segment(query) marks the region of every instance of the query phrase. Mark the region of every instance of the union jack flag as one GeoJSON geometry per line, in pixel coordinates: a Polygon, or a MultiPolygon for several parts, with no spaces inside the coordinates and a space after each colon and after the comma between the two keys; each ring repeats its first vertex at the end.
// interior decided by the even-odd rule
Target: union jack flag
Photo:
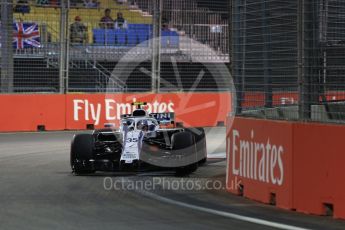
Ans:
{"type": "Polygon", "coordinates": [[[13,44],[14,48],[19,49],[35,47],[40,47],[40,34],[38,26],[36,23],[24,23],[18,22],[20,23],[14,23],[13,28],[14,26],[13,37],[13,44]]]}

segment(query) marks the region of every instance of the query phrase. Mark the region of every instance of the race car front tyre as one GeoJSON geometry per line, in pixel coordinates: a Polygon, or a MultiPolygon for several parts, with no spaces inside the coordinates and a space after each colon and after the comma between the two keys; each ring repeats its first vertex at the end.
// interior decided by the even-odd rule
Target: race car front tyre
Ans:
{"type": "Polygon", "coordinates": [[[71,148],[70,159],[71,167],[73,172],[78,175],[83,174],[87,174],[94,173],[95,171],[90,161],[93,157],[94,139],[92,135],[90,134],[78,134],[76,135],[75,135],[72,141],[71,148]]]}
{"type": "Polygon", "coordinates": [[[193,135],[189,132],[181,132],[173,134],[171,140],[173,154],[182,154],[186,156],[187,161],[180,167],[176,168],[175,172],[177,176],[185,176],[190,174],[196,171],[198,167],[197,154],[196,150],[195,139],[193,135]]]}

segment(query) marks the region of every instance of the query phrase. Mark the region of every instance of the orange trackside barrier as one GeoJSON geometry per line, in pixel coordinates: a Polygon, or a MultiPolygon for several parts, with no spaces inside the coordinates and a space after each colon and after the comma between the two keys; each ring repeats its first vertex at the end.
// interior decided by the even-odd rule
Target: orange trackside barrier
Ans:
{"type": "Polygon", "coordinates": [[[27,95],[0,95],[0,104],[2,108],[0,115],[0,132],[23,131],[50,130],[71,130],[91,128],[103,128],[105,123],[118,123],[121,114],[130,114],[134,108],[131,103],[137,101],[149,102],[145,109],[155,113],[166,112],[175,112],[175,121],[181,123],[187,127],[191,126],[195,127],[212,126],[225,122],[226,117],[230,110],[231,97],[229,93],[174,93],[148,94],[88,94],[54,95],[35,94],[27,95]]]}
{"type": "Polygon", "coordinates": [[[294,171],[293,189],[294,207],[297,211],[321,215],[325,214],[325,208],[327,205],[333,207],[333,216],[336,218],[341,218],[345,219],[345,185],[344,181],[345,177],[345,126],[317,124],[295,124],[294,129],[294,159],[293,163],[294,171]]]}
{"type": "Polygon", "coordinates": [[[227,134],[227,154],[228,158],[227,187],[230,192],[237,194],[243,193],[246,197],[265,203],[274,203],[279,207],[290,209],[312,214],[324,215],[331,210],[335,218],[345,218],[345,185],[342,181],[345,177],[345,160],[344,147],[345,127],[326,124],[300,123],[263,120],[244,118],[235,118],[232,127],[228,127],[227,134]]]}
{"type": "Polygon", "coordinates": [[[265,203],[275,203],[279,207],[290,209],[292,206],[292,189],[291,185],[292,173],[292,125],[287,122],[274,122],[262,120],[239,118],[235,118],[233,125],[227,132],[227,154],[228,164],[227,187],[229,191],[236,194],[243,193],[243,196],[265,203]]]}
{"type": "Polygon", "coordinates": [[[0,95],[0,103],[1,107],[0,118],[0,132],[25,131],[36,131],[37,129],[54,130],[61,130],[65,129],[65,99],[64,95],[0,95]]]}
{"type": "Polygon", "coordinates": [[[137,101],[148,102],[146,109],[154,113],[165,112],[175,112],[175,121],[181,123],[185,126],[196,126],[200,127],[207,126],[216,126],[218,122],[224,122],[228,113],[230,112],[230,104],[231,98],[229,93],[175,93],[153,94],[145,94],[74,94],[66,96],[66,129],[85,129],[87,125],[93,125],[97,128],[102,128],[105,123],[111,123],[118,124],[121,114],[128,114],[132,112],[134,108],[131,103],[137,101]]]}

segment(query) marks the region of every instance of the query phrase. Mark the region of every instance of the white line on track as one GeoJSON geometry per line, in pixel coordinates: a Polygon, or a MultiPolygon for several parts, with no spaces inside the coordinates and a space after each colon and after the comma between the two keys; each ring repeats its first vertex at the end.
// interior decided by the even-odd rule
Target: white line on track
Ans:
{"type": "Polygon", "coordinates": [[[178,201],[164,197],[158,195],[147,191],[138,189],[137,192],[147,197],[163,202],[195,210],[203,212],[220,216],[238,220],[254,224],[261,225],[274,228],[288,230],[310,230],[308,229],[294,226],[265,220],[251,217],[244,216],[228,212],[221,211],[191,204],[186,203],[178,201]]]}
{"type": "Polygon", "coordinates": [[[212,158],[219,159],[224,159],[226,158],[226,154],[225,152],[221,152],[219,153],[209,153],[207,156],[207,158],[212,159],[212,158]]]}

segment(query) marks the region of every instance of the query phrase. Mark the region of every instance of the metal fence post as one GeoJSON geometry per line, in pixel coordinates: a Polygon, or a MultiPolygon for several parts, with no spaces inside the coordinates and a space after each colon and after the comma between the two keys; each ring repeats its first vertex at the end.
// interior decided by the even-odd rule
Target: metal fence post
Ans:
{"type": "Polygon", "coordinates": [[[298,75],[299,97],[299,119],[304,120],[309,120],[312,116],[311,108],[313,104],[318,104],[319,102],[320,90],[319,73],[322,68],[320,65],[322,62],[322,58],[320,46],[319,36],[318,30],[320,30],[318,23],[319,19],[318,18],[317,4],[315,1],[307,0],[298,0],[298,15],[297,19],[298,25],[298,46],[298,75]]]}
{"type": "Polygon", "coordinates": [[[245,78],[245,40],[244,36],[245,30],[245,26],[242,17],[245,18],[245,2],[243,3],[239,0],[233,0],[231,21],[232,25],[232,34],[231,32],[232,42],[231,52],[232,72],[236,89],[237,106],[236,111],[236,115],[241,114],[242,110],[242,103],[244,99],[244,94],[245,88],[244,84],[245,78]]]}
{"type": "Polygon", "coordinates": [[[65,92],[69,92],[69,72],[70,64],[69,66],[70,60],[70,29],[69,22],[70,4],[70,0],[67,0],[67,5],[65,18],[66,22],[66,37],[65,41],[66,45],[66,54],[65,75],[65,92]]]}
{"type": "Polygon", "coordinates": [[[263,53],[264,71],[264,81],[265,103],[265,107],[270,109],[273,105],[272,79],[272,59],[271,55],[272,51],[271,42],[271,38],[272,34],[270,30],[269,9],[269,3],[266,1],[262,1],[262,13],[263,21],[262,19],[263,33],[264,49],[263,53]]]}
{"type": "Polygon", "coordinates": [[[1,4],[1,32],[0,30],[1,36],[1,65],[1,93],[13,93],[13,75],[14,77],[13,69],[14,65],[13,58],[13,47],[12,43],[13,37],[13,0],[4,0],[1,4]]]}
{"type": "Polygon", "coordinates": [[[246,79],[246,58],[247,52],[246,54],[247,44],[247,0],[244,0],[243,3],[243,9],[241,9],[240,14],[240,18],[242,18],[242,22],[240,25],[240,29],[242,33],[240,33],[240,37],[242,37],[240,43],[242,43],[241,56],[241,86],[240,91],[242,92],[242,96],[245,91],[246,79]]]}
{"type": "Polygon", "coordinates": [[[60,62],[59,69],[60,89],[60,93],[66,93],[66,70],[68,67],[68,63],[66,63],[67,57],[67,31],[66,29],[68,24],[68,20],[67,15],[68,13],[65,0],[62,0],[61,3],[60,24],[60,57],[59,64],[60,62]]]}
{"type": "Polygon", "coordinates": [[[162,17],[162,7],[163,5],[162,0],[154,0],[154,6],[153,25],[153,29],[152,50],[152,84],[151,89],[152,87],[152,92],[159,93],[160,89],[160,73],[161,51],[161,39],[162,17]]]}
{"type": "Polygon", "coordinates": [[[305,49],[304,45],[305,37],[304,33],[305,31],[304,25],[305,19],[305,0],[298,0],[297,13],[297,53],[298,73],[297,71],[298,77],[298,91],[299,97],[298,108],[299,118],[300,120],[304,120],[308,118],[308,110],[306,100],[306,93],[305,89],[306,79],[304,70],[305,68],[305,49]]]}
{"type": "Polygon", "coordinates": [[[233,77],[233,68],[234,68],[232,48],[233,41],[232,32],[232,26],[233,4],[233,0],[229,0],[229,4],[228,15],[229,13],[228,22],[228,42],[228,48],[227,46],[229,57],[229,61],[228,65],[229,71],[231,75],[232,79],[233,77]]]}

